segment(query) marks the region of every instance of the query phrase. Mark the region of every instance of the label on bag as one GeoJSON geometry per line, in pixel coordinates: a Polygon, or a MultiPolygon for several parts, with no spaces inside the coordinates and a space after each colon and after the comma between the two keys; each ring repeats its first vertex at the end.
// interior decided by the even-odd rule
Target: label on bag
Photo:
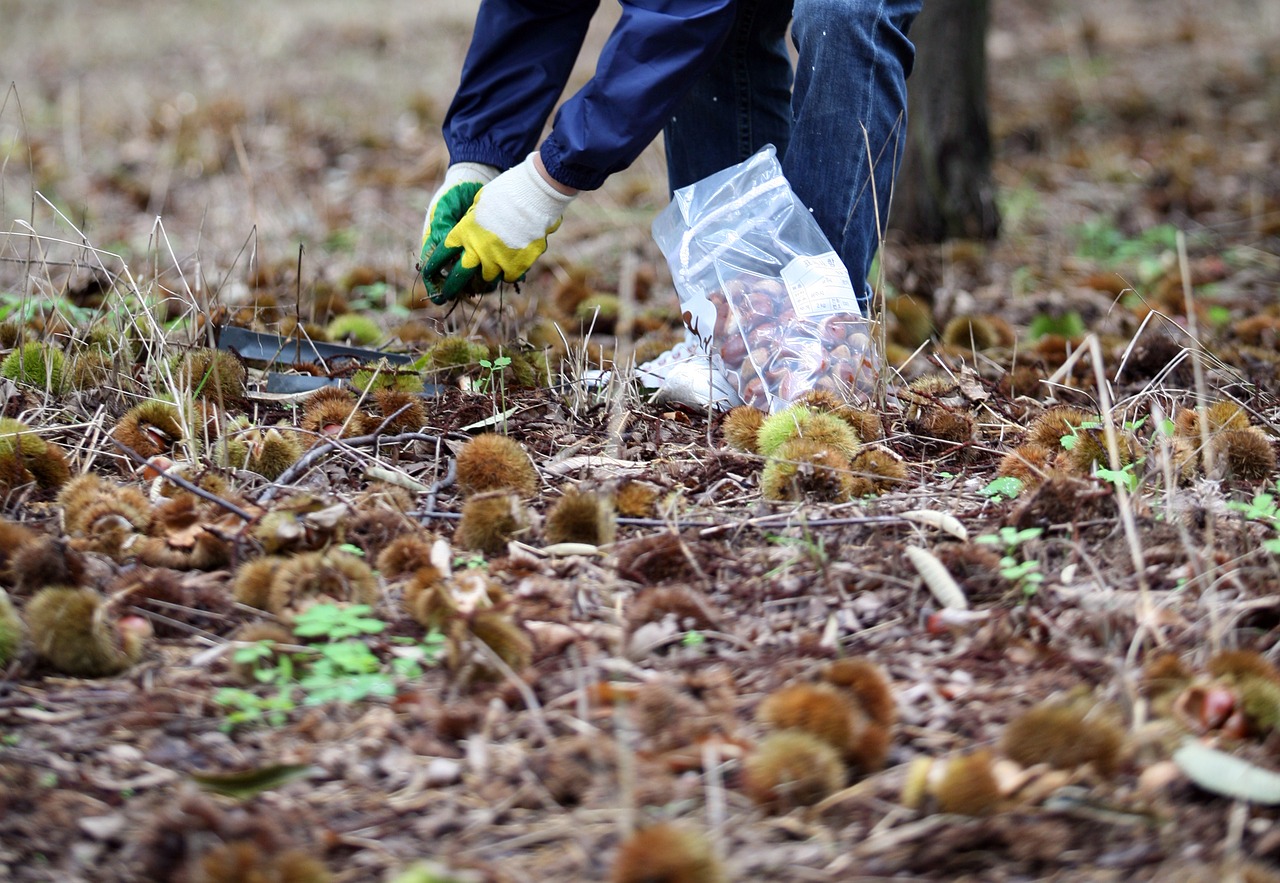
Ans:
{"type": "Polygon", "coordinates": [[[819,255],[801,255],[790,261],[781,271],[781,279],[787,289],[797,315],[807,317],[846,313],[862,316],[856,294],[850,280],[847,269],[833,250],[819,255]]]}

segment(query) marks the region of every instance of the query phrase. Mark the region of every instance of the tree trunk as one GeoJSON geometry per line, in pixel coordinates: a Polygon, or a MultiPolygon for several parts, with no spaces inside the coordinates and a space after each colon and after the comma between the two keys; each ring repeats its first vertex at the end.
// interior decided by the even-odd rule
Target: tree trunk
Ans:
{"type": "Polygon", "coordinates": [[[889,224],[908,242],[940,242],[950,238],[995,239],[999,229],[999,216],[991,174],[991,139],[988,120],[985,41],[989,16],[989,0],[926,0],[909,33],[918,48],[914,69],[908,81],[908,136],[903,162],[895,185],[889,224]]]}

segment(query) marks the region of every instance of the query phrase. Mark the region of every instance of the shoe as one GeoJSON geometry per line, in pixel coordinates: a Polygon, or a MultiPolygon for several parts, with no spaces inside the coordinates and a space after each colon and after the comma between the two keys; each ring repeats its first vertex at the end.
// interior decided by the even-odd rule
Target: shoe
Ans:
{"type": "MultiPolygon", "coordinates": [[[[634,377],[642,387],[654,390],[650,401],[661,404],[676,404],[698,409],[713,407],[719,410],[726,410],[741,404],[742,400],[728,378],[713,366],[710,358],[696,337],[687,332],[685,340],[659,356],[636,367],[634,377]]],[[[592,388],[603,389],[610,381],[613,372],[594,370],[585,373],[583,380],[592,388]]]]}
{"type": "Polygon", "coordinates": [[[685,340],[668,351],[649,361],[637,366],[635,370],[636,379],[642,386],[656,390],[651,400],[656,403],[677,404],[700,409],[710,407],[724,411],[741,404],[742,400],[734,386],[723,373],[714,367],[710,357],[696,337],[687,332],[685,340]]]}

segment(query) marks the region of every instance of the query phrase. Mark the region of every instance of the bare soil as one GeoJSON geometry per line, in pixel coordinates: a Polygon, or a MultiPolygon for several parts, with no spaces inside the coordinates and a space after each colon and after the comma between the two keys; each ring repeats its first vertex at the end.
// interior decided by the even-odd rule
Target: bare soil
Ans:
{"type": "MultiPolygon", "coordinates": [[[[441,381],[415,438],[329,450],[283,488],[240,470],[219,493],[252,516],[246,521],[203,499],[193,505],[225,560],[161,565],[69,535],[54,490],[14,483],[2,514],[83,554],[81,579],[156,630],[140,661],[113,678],[65,678],[23,652],[0,678],[0,878],[23,881],[251,879],[243,869],[216,876],[203,859],[221,844],[253,842],[269,855],[294,846],[321,861],[336,881],[385,880],[418,859],[433,859],[465,881],[608,880],[619,844],[635,826],[672,819],[706,833],[732,879],[786,881],[901,879],[1114,881],[1280,879],[1277,811],[1197,788],[1169,759],[1182,738],[1201,737],[1261,767],[1276,770],[1279,716],[1234,726],[1187,708],[1210,689],[1244,707],[1239,685],[1206,668],[1220,650],[1245,647],[1274,658],[1280,567],[1266,545],[1276,527],[1227,506],[1274,490],[1280,324],[1280,12],[1270,3],[993,3],[991,92],[1004,225],[1000,241],[911,248],[889,240],[883,254],[889,394],[877,407],[907,480],[882,494],[839,504],[765,502],[758,488],[763,459],[725,444],[721,417],[651,403],[622,383],[594,392],[580,378],[679,329],[670,277],[647,229],[667,198],[659,149],[574,206],[542,266],[520,287],[448,310],[425,301],[413,267],[421,213],[448,159],[437,132],[466,46],[476,3],[403,2],[0,3],[0,180],[0,307],[46,341],[71,350],[93,321],[112,320],[146,344],[112,381],[66,393],[3,380],[4,410],[65,450],[73,472],[152,491],[105,436],[137,400],[173,390],[162,366],[225,321],[277,333],[292,319],[325,321],[338,303],[378,319],[388,348],[416,354],[448,334],[520,350],[554,344],[543,321],[555,320],[568,345],[550,383],[497,386],[479,364],[441,381]],[[443,539],[456,569],[489,577],[533,650],[527,666],[486,681],[468,658],[396,682],[395,696],[288,709],[282,722],[230,726],[218,690],[244,685],[228,663],[237,627],[269,617],[232,599],[236,568],[262,555],[268,512],[324,509],[289,547],[356,547],[371,564],[393,535],[443,539]],[[742,766],[768,731],[755,717],[762,698],[844,656],[874,660],[891,680],[897,716],[886,763],[811,807],[763,808],[749,798],[742,766]],[[465,497],[450,479],[450,458],[470,434],[495,427],[522,443],[539,469],[538,518],[573,486],[613,493],[628,478],[653,485],[661,505],[643,517],[619,518],[616,541],[590,554],[547,554],[543,521],[500,554],[476,557],[454,535],[465,497]],[[1007,723],[1044,700],[1067,700],[1126,734],[1114,763],[1031,769],[1031,784],[974,817],[903,801],[911,763],[986,748],[1002,756],[1007,723]],[[988,492],[1000,464],[1046,407],[1067,403],[1132,429],[1141,463],[1113,481],[1092,471],[1008,498],[988,492]],[[1228,397],[1263,434],[1273,459],[1260,471],[1221,461],[1183,473],[1164,417],[1228,397]],[[193,776],[306,764],[305,776],[240,800],[209,793],[193,776]],[[634,336],[574,318],[575,286],[637,299],[634,336]],[[942,613],[907,549],[930,550],[969,598],[969,612],[942,613]],[[969,416],[973,433],[939,440],[921,423],[921,407],[969,416]],[[1152,686],[1150,661],[1172,652],[1188,673],[1169,697],[1152,686]],[[929,373],[954,378],[953,388],[913,400],[905,385],[929,373]],[[1041,530],[1012,548],[977,541],[1004,528],[1041,530]],[[1006,553],[1044,577],[1038,584],[1013,575],[1006,553]],[[369,468],[419,489],[397,497],[369,468]],[[912,302],[930,321],[924,335],[905,320],[912,302]],[[910,514],[921,509],[954,517],[940,526],[910,514]]],[[[398,638],[424,634],[403,606],[406,579],[381,577],[375,612],[390,628],[366,643],[388,665],[398,638]]],[[[263,426],[299,420],[297,403],[252,388],[231,410],[263,426]]],[[[38,581],[8,563],[4,583],[21,611],[38,581]]],[[[614,10],[595,27],[574,82],[584,79],[614,10]]]]}

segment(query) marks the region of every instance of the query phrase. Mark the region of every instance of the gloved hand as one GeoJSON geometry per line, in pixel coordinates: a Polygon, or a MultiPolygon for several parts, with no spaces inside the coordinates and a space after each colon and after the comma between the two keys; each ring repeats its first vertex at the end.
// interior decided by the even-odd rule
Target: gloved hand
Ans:
{"type": "Polygon", "coordinates": [[[429,255],[424,251],[421,272],[431,292],[432,280],[443,280],[433,302],[444,303],[467,291],[491,291],[500,280],[515,282],[522,278],[535,261],[547,248],[547,236],[558,228],[564,211],[575,197],[561,192],[545,180],[534,165],[534,153],[522,163],[503,173],[482,187],[464,216],[429,255]]]}
{"type": "Polygon", "coordinates": [[[443,245],[446,237],[462,218],[471,205],[481,187],[499,176],[500,170],[494,166],[470,162],[461,162],[449,166],[442,183],[431,199],[424,222],[419,267],[429,295],[439,295],[445,278],[427,272],[425,266],[430,255],[443,245]]]}

